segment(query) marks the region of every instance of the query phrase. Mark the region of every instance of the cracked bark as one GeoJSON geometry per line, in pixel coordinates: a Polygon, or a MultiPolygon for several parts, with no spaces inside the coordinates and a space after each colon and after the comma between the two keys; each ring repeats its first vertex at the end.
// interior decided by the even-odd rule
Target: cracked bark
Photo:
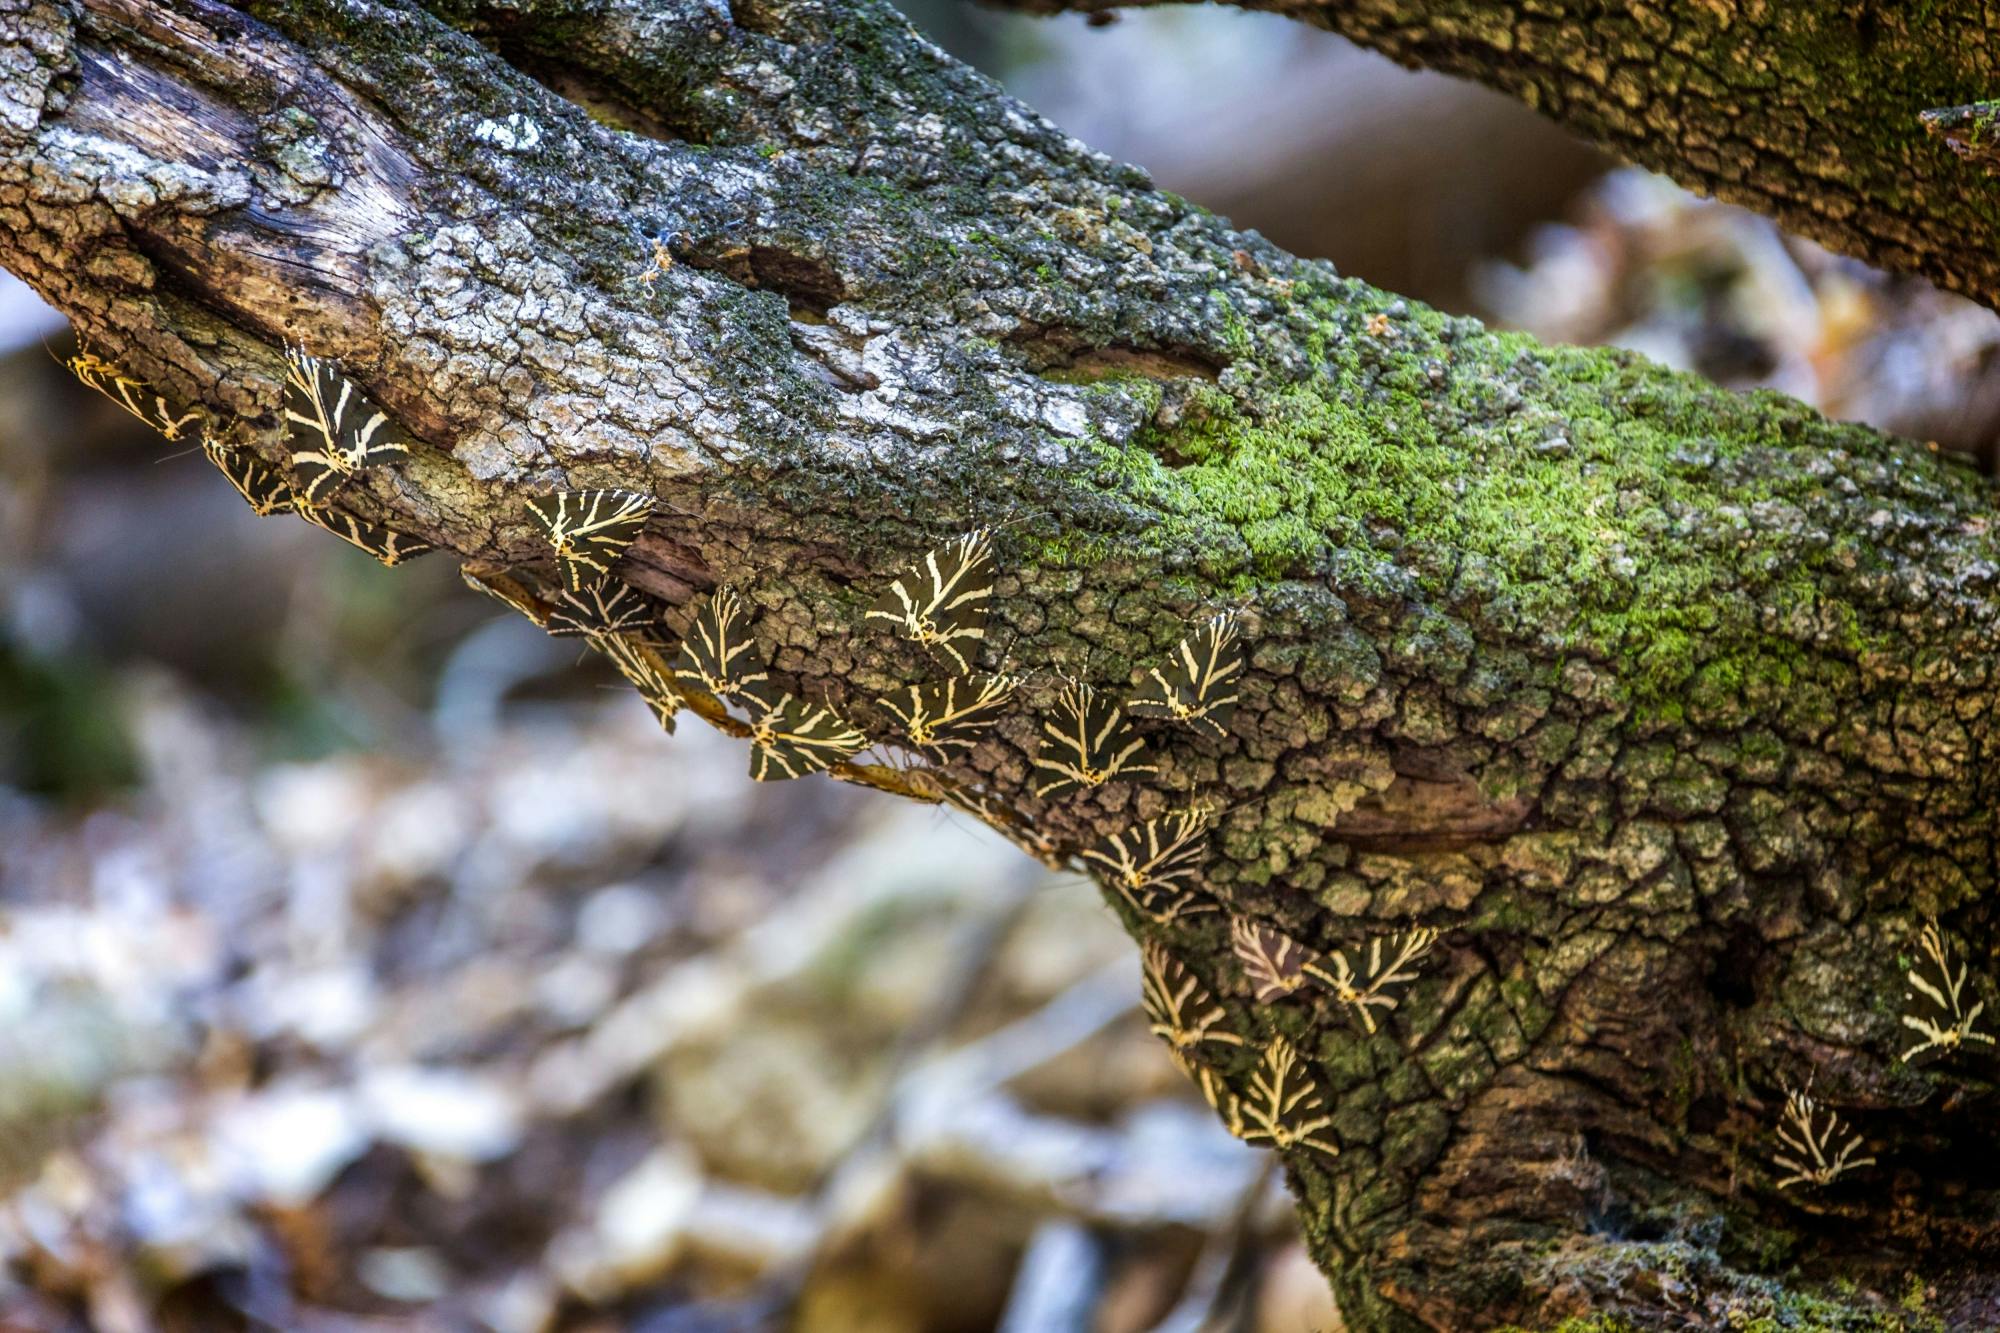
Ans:
{"type": "Polygon", "coordinates": [[[213,3],[209,0],[0,0],[0,260],[74,317],[98,351],[277,460],[282,341],[335,356],[427,446],[356,485],[355,510],[487,565],[548,566],[521,500],[552,487],[626,486],[665,502],[623,572],[678,607],[720,582],[743,590],[777,675],[883,732],[874,694],[927,673],[901,646],[856,628],[876,588],[928,545],[974,523],[1001,522],[998,636],[1018,663],[1120,686],[1206,609],[1241,605],[1253,663],[1229,741],[1160,733],[1160,778],[1054,806],[1027,795],[1035,719],[1024,711],[954,773],[1065,845],[1198,798],[1224,807],[1205,880],[1220,902],[1321,948],[1413,923],[1445,931],[1433,966],[1382,1034],[1364,1041],[1326,1004],[1252,1005],[1221,915],[1129,927],[1187,962],[1253,1044],[1223,1068],[1240,1092],[1268,1035],[1288,1037],[1324,1090],[1342,1152],[1287,1157],[1309,1241],[1355,1329],[1463,1329],[1611,1311],[1656,1327],[1892,1326],[1912,1282],[1955,1327],[1996,1311],[1993,1088],[1965,1068],[1899,1066],[1897,955],[1936,910],[1983,975],[1993,963],[1996,540],[1989,483],[1924,452],[1768,395],[1734,396],[1621,353],[1551,349],[1406,303],[1281,252],[1075,144],[869,4],[676,0],[213,3]],[[1812,1078],[1884,1166],[1815,1198],[1779,1193],[1769,1155],[1782,1086],[1812,1078]]]}
{"type": "MultiPolygon", "coordinates": [[[[1967,0],[1922,5],[1632,0],[1442,0],[1226,0],[1247,9],[1279,13],[1340,33],[1401,63],[1471,78],[1520,99],[1592,141],[1702,193],[1767,214],[1791,230],[1880,267],[1914,273],[2000,309],[2000,213],[1990,179],[1949,151],[1955,111],[1991,93],[2000,24],[1990,7],[1967,0]]],[[[997,7],[1037,13],[1094,12],[1187,0],[982,0],[997,7]]]]}

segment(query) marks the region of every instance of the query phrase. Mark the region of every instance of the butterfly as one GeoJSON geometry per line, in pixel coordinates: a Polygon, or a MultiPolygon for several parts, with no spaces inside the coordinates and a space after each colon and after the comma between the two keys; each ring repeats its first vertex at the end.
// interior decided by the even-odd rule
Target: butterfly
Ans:
{"type": "Polygon", "coordinates": [[[405,561],[438,549],[434,545],[421,539],[367,522],[343,510],[309,504],[303,496],[294,494],[294,508],[299,516],[373,556],[386,566],[393,567],[405,561]]]}
{"type": "Polygon", "coordinates": [[[293,441],[292,466],[305,502],[313,507],[326,504],[360,472],[409,454],[409,441],[402,431],[330,361],[309,355],[298,348],[287,348],[285,418],[293,441]]]}
{"type": "Polygon", "coordinates": [[[1246,1143],[1267,1143],[1282,1152],[1297,1147],[1308,1147],[1335,1158],[1341,1151],[1329,1133],[1334,1119],[1326,1114],[1316,1082],[1300,1062],[1296,1048],[1283,1035],[1273,1036],[1252,1079],[1251,1095],[1233,1099],[1225,1123],[1234,1135],[1246,1143]]]}
{"type": "Polygon", "coordinates": [[[1142,950],[1142,1001],[1149,1019],[1149,1030],[1167,1042],[1174,1060],[1183,1070],[1192,1072],[1203,1044],[1243,1046],[1243,1039],[1226,1028],[1227,1012],[1183,964],[1156,941],[1148,941],[1142,950]]]}
{"type": "Polygon", "coordinates": [[[1967,993],[1968,967],[1963,961],[1955,959],[1934,918],[1925,923],[1919,938],[1920,956],[1905,974],[1907,988],[1900,1018],[1902,1026],[1916,1032],[1921,1039],[1900,1054],[1904,1062],[1922,1066],[1964,1050],[1969,1042],[1995,1046],[1995,1037],[1975,1029],[1986,1005],[1967,993]]]}
{"type": "Polygon", "coordinates": [[[614,634],[596,633],[589,636],[589,644],[608,657],[614,666],[635,688],[664,731],[670,734],[675,731],[675,715],[680,709],[682,701],[653,653],[643,646],[614,634]]]}
{"type": "Polygon", "coordinates": [[[559,637],[592,636],[633,632],[658,626],[661,622],[658,610],[646,597],[627,585],[610,578],[601,578],[588,583],[579,591],[562,590],[556,597],[554,608],[547,618],[546,627],[550,635],[559,637]]]}
{"type": "Polygon", "coordinates": [[[1417,975],[1412,965],[1427,954],[1438,936],[1436,929],[1421,928],[1395,935],[1375,936],[1362,945],[1337,949],[1323,958],[1316,955],[1305,963],[1305,972],[1333,993],[1370,1035],[1378,1031],[1374,1010],[1394,1011],[1401,997],[1390,990],[1406,987],[1417,975]]]}
{"type": "Polygon", "coordinates": [[[258,517],[268,516],[293,507],[295,498],[292,488],[279,471],[248,451],[223,445],[211,435],[204,434],[201,445],[204,454],[246,501],[258,517]]]}
{"type": "Polygon", "coordinates": [[[705,602],[684,638],[673,668],[673,675],[717,696],[742,693],[765,682],[769,678],[761,658],[742,625],[743,609],[739,597],[729,588],[720,588],[705,602]]]}
{"type": "Polygon", "coordinates": [[[1033,790],[1037,797],[1061,796],[1131,775],[1157,773],[1157,767],[1145,761],[1145,744],[1128,725],[1119,706],[1100,697],[1089,685],[1069,681],[1058,696],[1054,718],[1043,719],[1043,737],[1032,767],[1043,779],[1033,790]]]}
{"type": "Polygon", "coordinates": [[[1227,727],[1240,699],[1239,679],[1246,663],[1234,612],[1225,612],[1210,619],[1192,635],[1182,639],[1166,663],[1149,669],[1137,692],[1126,701],[1125,709],[1135,717],[1168,719],[1190,725],[1219,740],[1227,736],[1227,727]]]}
{"type": "Polygon", "coordinates": [[[1200,872],[1207,820],[1204,816],[1189,811],[1152,819],[1122,833],[1111,835],[1080,853],[1084,861],[1098,868],[1106,880],[1138,911],[1158,924],[1168,924],[1182,917],[1219,910],[1198,892],[1194,883],[1200,872]]]}
{"type": "Polygon", "coordinates": [[[975,674],[909,687],[876,701],[900,723],[911,744],[921,750],[940,754],[949,750],[972,750],[990,728],[993,720],[1010,703],[1020,681],[1004,675],[983,676],[975,674]]]}
{"type": "Polygon", "coordinates": [[[1776,1182],[1779,1190],[1801,1185],[1816,1188],[1831,1184],[1843,1174],[1876,1163],[1874,1157],[1855,1157],[1863,1145],[1860,1135],[1853,1132],[1836,1112],[1817,1104],[1806,1091],[1789,1090],[1776,1135],[1782,1151],[1774,1154],[1775,1165],[1790,1173],[1776,1182]]]}
{"type": "Polygon", "coordinates": [[[869,739],[851,727],[830,707],[784,693],[751,691],[743,696],[750,718],[752,753],[749,775],[756,781],[791,779],[819,772],[867,747],[869,739]]]}
{"type": "Polygon", "coordinates": [[[109,399],[135,418],[159,432],[169,441],[178,441],[187,427],[201,420],[203,415],[198,409],[176,414],[164,397],[143,382],[121,374],[115,366],[81,347],[78,353],[62,362],[80,382],[109,399]]]}
{"type": "Polygon", "coordinates": [[[1231,948],[1243,967],[1256,1001],[1267,1004],[1285,998],[1304,988],[1310,979],[1305,968],[1317,955],[1284,933],[1244,917],[1235,917],[1231,930],[1231,948]]]}
{"type": "Polygon", "coordinates": [[[650,497],[618,490],[590,490],[559,493],[525,502],[530,515],[541,525],[556,556],[564,585],[570,592],[581,592],[589,581],[607,575],[647,524],[654,504],[650,497]]]}
{"type": "Polygon", "coordinates": [[[864,621],[881,621],[893,626],[897,633],[926,646],[962,675],[970,671],[980,642],[985,639],[988,608],[994,585],[989,529],[979,529],[927,553],[923,560],[903,573],[864,613],[864,621]]]}

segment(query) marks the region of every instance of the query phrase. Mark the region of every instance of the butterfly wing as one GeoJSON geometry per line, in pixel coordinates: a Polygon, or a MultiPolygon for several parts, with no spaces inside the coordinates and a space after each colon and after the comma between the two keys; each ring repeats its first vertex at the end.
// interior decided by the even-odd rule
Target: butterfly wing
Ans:
{"type": "Polygon", "coordinates": [[[201,446],[204,454],[261,518],[294,507],[294,492],[280,472],[246,450],[231,448],[220,443],[211,436],[205,436],[201,446]]]}
{"type": "Polygon", "coordinates": [[[663,730],[671,735],[675,730],[675,717],[681,706],[681,700],[665,671],[661,669],[652,653],[642,646],[613,634],[600,633],[589,636],[590,645],[606,656],[625,679],[632,684],[663,730]]]}
{"type": "Polygon", "coordinates": [[[845,722],[830,706],[801,699],[787,693],[753,691],[743,697],[752,719],[750,776],[757,781],[787,780],[817,773],[867,747],[868,739],[845,722]]]}
{"type": "Polygon", "coordinates": [[[768,673],[745,627],[745,616],[741,601],[731,589],[720,588],[706,601],[689,629],[673,667],[674,676],[716,696],[746,693],[767,682],[768,673]]]}
{"type": "Polygon", "coordinates": [[[329,502],[358,472],[407,456],[410,444],[398,426],[329,360],[311,356],[298,349],[287,350],[285,417],[292,441],[292,466],[298,489],[309,505],[320,506],[329,502]]]}
{"type": "Polygon", "coordinates": [[[637,632],[661,625],[658,609],[644,596],[628,585],[611,578],[599,578],[589,582],[579,591],[564,590],[557,595],[554,608],[548,617],[546,627],[551,635],[559,637],[594,636],[637,632]]]}
{"type": "Polygon", "coordinates": [[[436,549],[434,545],[418,538],[367,522],[343,510],[295,501],[295,508],[301,517],[371,555],[386,566],[392,567],[436,549]]]}

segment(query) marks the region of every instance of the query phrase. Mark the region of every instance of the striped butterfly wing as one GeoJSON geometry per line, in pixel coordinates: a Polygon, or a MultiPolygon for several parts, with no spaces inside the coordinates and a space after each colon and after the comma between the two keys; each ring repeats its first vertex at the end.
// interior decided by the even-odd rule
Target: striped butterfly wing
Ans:
{"type": "Polygon", "coordinates": [[[1282,932],[1248,918],[1236,917],[1232,923],[1231,946],[1251,985],[1253,995],[1259,1003],[1271,1003],[1288,997],[1303,989],[1311,978],[1308,969],[1321,960],[1319,955],[1282,932]]]}
{"type": "Polygon", "coordinates": [[[212,436],[204,435],[201,446],[203,453],[246,501],[257,516],[264,517],[292,508],[295,502],[295,495],[290,485],[279,471],[248,451],[223,445],[212,436]]]}
{"type": "Polygon", "coordinates": [[[742,602],[732,590],[721,587],[704,603],[683,639],[681,650],[673,664],[673,676],[716,696],[741,694],[767,682],[768,674],[761,657],[747,631],[742,602]]]}
{"type": "Polygon", "coordinates": [[[1156,941],[1148,941],[1142,949],[1142,1000],[1149,1022],[1149,1030],[1166,1042],[1178,1066],[1190,1073],[1201,1058],[1201,1046],[1212,1044],[1243,1046],[1243,1039],[1227,1028],[1228,1013],[1189,970],[1156,941]]]}
{"type": "Polygon", "coordinates": [[[755,781],[787,780],[817,773],[867,747],[869,740],[827,705],[801,699],[787,693],[753,691],[743,696],[750,715],[752,753],[749,773],[755,781]]]}
{"type": "Polygon", "coordinates": [[[955,673],[970,673],[985,635],[994,578],[989,530],[979,529],[935,549],[891,583],[890,588],[865,611],[864,621],[886,625],[899,635],[924,645],[955,673]]]}
{"type": "Polygon", "coordinates": [[[178,441],[187,429],[202,420],[202,412],[192,409],[184,413],[175,412],[165,397],[144,382],[124,375],[111,363],[85,349],[62,363],[77,379],[171,441],[178,441]]]}
{"type": "Polygon", "coordinates": [[[410,443],[401,429],[331,362],[294,348],[287,351],[285,416],[292,442],[292,466],[298,489],[310,506],[324,506],[360,472],[408,456],[410,443]]]}
{"type": "Polygon", "coordinates": [[[628,585],[611,578],[599,578],[588,583],[579,591],[562,590],[556,597],[554,608],[547,617],[546,629],[552,636],[565,637],[612,635],[653,629],[662,623],[658,608],[649,599],[628,585]]]}
{"type": "Polygon", "coordinates": [[[1131,729],[1119,705],[1079,682],[1069,682],[1059,694],[1053,716],[1043,719],[1043,737],[1032,767],[1038,780],[1033,792],[1038,798],[1060,797],[1113,780],[1157,772],[1157,767],[1148,761],[1144,742],[1131,729]]]}
{"type": "Polygon", "coordinates": [[[571,491],[528,501],[526,507],[545,534],[556,556],[564,585],[570,592],[581,592],[591,581],[607,576],[648,523],[654,503],[650,497],[618,490],[571,491]]]}
{"type": "Polygon", "coordinates": [[[295,496],[294,508],[301,517],[371,555],[386,566],[392,567],[438,548],[419,538],[367,522],[343,510],[306,503],[302,497],[295,496]]]}
{"type": "Polygon", "coordinates": [[[1371,937],[1365,944],[1335,950],[1324,958],[1316,957],[1305,966],[1305,972],[1329,990],[1368,1034],[1379,1030],[1375,1011],[1393,1012],[1410,983],[1417,978],[1416,964],[1429,952],[1439,935],[1435,929],[1422,928],[1397,934],[1371,937]]]}
{"type": "Polygon", "coordinates": [[[1020,682],[1012,677],[974,674],[906,688],[878,699],[878,704],[898,721],[913,747],[941,758],[947,751],[970,751],[982,740],[1013,698],[1020,682]]]}
{"type": "Polygon", "coordinates": [[[1906,988],[1899,1024],[1918,1038],[1900,1053],[1902,1061],[1919,1067],[1945,1059],[1975,1046],[1995,1047],[1995,1037],[1979,1027],[1986,1006],[1971,990],[1969,968],[1945,940],[1935,919],[1927,920],[1919,936],[1917,956],[1905,973],[1906,988]]]}
{"type": "Polygon", "coordinates": [[[1774,1155],[1774,1163],[1788,1174],[1775,1182],[1780,1190],[1802,1185],[1810,1189],[1829,1186],[1846,1173],[1875,1163],[1876,1158],[1859,1156],[1865,1143],[1833,1109],[1819,1105],[1806,1091],[1789,1090],[1776,1133],[1779,1149],[1774,1155]]]}
{"type": "Polygon", "coordinates": [[[1126,702],[1126,710],[1137,717],[1175,721],[1196,728],[1218,740],[1223,739],[1240,699],[1240,681],[1245,665],[1245,656],[1234,612],[1225,612],[1210,619],[1195,633],[1182,639],[1166,662],[1149,669],[1138,689],[1126,702]]]}
{"type": "Polygon", "coordinates": [[[671,735],[675,730],[675,716],[682,706],[682,700],[652,651],[641,645],[613,634],[600,633],[589,636],[590,645],[605,655],[625,679],[632,684],[663,730],[671,735]]]}
{"type": "Polygon", "coordinates": [[[1182,812],[1153,819],[1101,840],[1079,854],[1136,910],[1158,924],[1168,924],[1183,917],[1218,911],[1219,907],[1199,891],[1198,882],[1205,846],[1206,820],[1202,815],[1182,812]]]}

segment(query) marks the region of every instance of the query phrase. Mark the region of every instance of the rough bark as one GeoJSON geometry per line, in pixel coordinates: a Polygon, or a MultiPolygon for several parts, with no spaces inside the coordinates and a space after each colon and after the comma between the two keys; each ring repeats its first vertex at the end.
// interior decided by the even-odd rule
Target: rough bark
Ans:
{"type": "MultiPolygon", "coordinates": [[[[5,0],[0,5],[0,259],[73,316],[99,352],[278,460],[281,341],[337,356],[427,446],[357,486],[356,509],[482,563],[548,568],[522,499],[558,485],[645,489],[666,504],[622,572],[674,604],[729,582],[759,608],[755,634],[784,680],[879,729],[878,689],[927,674],[903,645],[856,628],[879,583],[933,542],[979,522],[1002,526],[999,637],[1017,666],[1122,685],[1203,610],[1238,604],[1255,645],[1245,704],[1226,743],[1161,731],[1158,780],[1056,805],[1026,793],[1037,722],[1026,710],[953,773],[1064,847],[1191,799],[1225,806],[1204,878],[1222,904],[1323,948],[1399,923],[1443,928],[1439,958],[1382,1035],[1363,1040],[1330,1004],[1252,1005],[1220,915],[1128,926],[1189,962],[1249,1040],[1286,1034],[1326,1092],[1342,1153],[1287,1159],[1311,1246],[1356,1329],[1467,1329],[1608,1313],[1657,1327],[1896,1326],[1913,1288],[1957,1327],[1998,1309],[1992,1087],[1961,1065],[1920,1073],[1897,1063],[1898,958],[1930,910],[1991,970],[1999,556],[1989,483],[1923,451],[1767,395],[1735,396],[1621,353],[1552,349],[1404,302],[1284,254],[1068,140],[870,3],[668,0],[214,3],[210,0],[5,0]],[[1868,1135],[1881,1168],[1815,1196],[1775,1189],[1771,1133],[1783,1084],[1807,1082],[1868,1135]]],[[[1248,1050],[1224,1074],[1247,1089],[1248,1050]]]]}
{"type": "MultiPolygon", "coordinates": [[[[1856,4],[1767,0],[1613,0],[1227,0],[1244,8],[1280,13],[1341,33],[1398,61],[1478,80],[1523,101],[1611,151],[1706,194],[1765,213],[1793,231],[1884,268],[1921,275],[1991,306],[2000,306],[2000,203],[1982,172],[1952,156],[1941,123],[1922,117],[1988,96],[2000,47],[2000,15],[1975,0],[1922,4],[1856,4]]],[[[1039,13],[1096,12],[1186,0],[983,0],[1000,7],[1039,13]]]]}

